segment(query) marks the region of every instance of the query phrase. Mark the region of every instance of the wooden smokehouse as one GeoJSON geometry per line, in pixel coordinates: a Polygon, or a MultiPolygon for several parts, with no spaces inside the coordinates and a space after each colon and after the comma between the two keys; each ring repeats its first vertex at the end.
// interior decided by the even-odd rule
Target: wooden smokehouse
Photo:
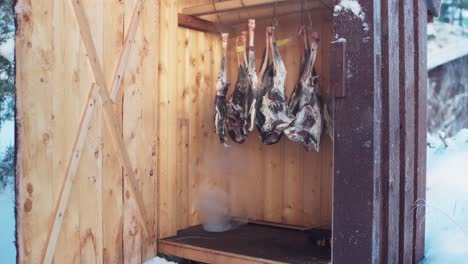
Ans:
{"type": "MultiPolygon", "coordinates": [[[[391,1],[337,0],[231,0],[221,1],[199,0],[85,0],[43,1],[17,0],[16,66],[17,108],[17,157],[16,186],[18,263],[141,263],[160,254],[209,263],[391,263],[415,263],[422,259],[424,246],[424,211],[414,208],[425,200],[426,98],[426,25],[428,18],[437,14],[438,1],[414,0],[391,1]],[[276,145],[263,145],[254,131],[244,144],[226,148],[220,144],[213,127],[213,103],[216,81],[221,61],[221,31],[230,32],[233,37],[246,27],[248,18],[257,19],[255,54],[261,54],[265,45],[263,36],[274,15],[278,22],[278,38],[292,38],[278,49],[288,70],[286,93],[290,94],[297,80],[302,46],[293,36],[301,24],[305,10],[310,16],[313,29],[320,38],[316,67],[324,97],[333,100],[333,141],[323,133],[320,152],[310,151],[284,138],[276,145]],[[199,195],[203,188],[224,190],[228,199],[224,207],[234,217],[246,220],[244,225],[226,232],[208,233],[200,227],[199,195]],[[331,232],[331,243],[311,243],[311,236],[326,237],[331,232]]],[[[228,49],[228,77],[233,83],[237,76],[235,43],[230,41],[228,49]]]]}

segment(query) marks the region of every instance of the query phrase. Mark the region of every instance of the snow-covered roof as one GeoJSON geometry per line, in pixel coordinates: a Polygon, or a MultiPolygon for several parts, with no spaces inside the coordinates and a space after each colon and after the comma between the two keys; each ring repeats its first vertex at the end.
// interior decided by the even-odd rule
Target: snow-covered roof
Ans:
{"type": "Polygon", "coordinates": [[[458,26],[440,22],[435,20],[433,23],[428,24],[427,33],[428,38],[427,43],[427,68],[430,70],[454,60],[468,55],[468,30],[458,26]]]}

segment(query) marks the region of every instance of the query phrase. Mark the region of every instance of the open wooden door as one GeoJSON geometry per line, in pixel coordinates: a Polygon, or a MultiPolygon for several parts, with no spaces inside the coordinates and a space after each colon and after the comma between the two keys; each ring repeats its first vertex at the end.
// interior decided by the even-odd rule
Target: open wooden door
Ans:
{"type": "Polygon", "coordinates": [[[16,36],[17,88],[17,219],[18,259],[20,263],[137,263],[156,255],[156,200],[156,144],[157,116],[155,111],[157,76],[158,2],[134,0],[118,1],[51,1],[37,1],[19,0],[16,7],[18,27],[16,36]]]}

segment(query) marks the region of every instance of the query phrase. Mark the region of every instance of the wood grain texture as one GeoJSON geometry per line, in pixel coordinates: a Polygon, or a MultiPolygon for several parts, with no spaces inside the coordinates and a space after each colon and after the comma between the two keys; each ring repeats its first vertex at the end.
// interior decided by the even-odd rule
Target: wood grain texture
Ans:
{"type": "Polygon", "coordinates": [[[159,237],[165,237],[175,234],[176,230],[176,206],[175,201],[177,200],[176,179],[176,148],[177,140],[175,136],[177,132],[176,116],[176,99],[177,91],[175,86],[177,75],[177,52],[176,48],[177,40],[177,3],[174,1],[160,1],[160,13],[159,34],[161,37],[159,43],[158,88],[159,96],[159,118],[158,122],[159,132],[159,157],[158,161],[159,179],[159,198],[158,213],[161,224],[159,228],[159,237]]]}
{"type": "Polygon", "coordinates": [[[139,58],[138,66],[135,68],[135,72],[140,75],[142,94],[142,107],[141,109],[142,121],[140,140],[141,151],[139,152],[139,156],[141,167],[141,188],[144,204],[148,213],[147,223],[149,233],[142,245],[142,260],[145,261],[155,256],[157,252],[157,183],[157,128],[158,112],[157,108],[158,98],[158,77],[156,73],[158,66],[158,36],[159,16],[155,16],[159,11],[159,1],[145,1],[142,9],[141,20],[138,26],[138,37],[134,40],[141,45],[138,51],[132,50],[130,54],[139,58]]]}
{"type": "Polygon", "coordinates": [[[42,251],[47,238],[54,207],[54,197],[53,186],[49,184],[54,175],[53,170],[53,148],[54,144],[52,112],[53,104],[53,89],[50,89],[50,85],[54,80],[54,64],[52,43],[54,34],[50,30],[53,23],[54,6],[52,1],[39,2],[31,6],[31,2],[23,0],[18,2],[30,7],[22,10],[17,16],[18,26],[16,36],[16,82],[17,90],[16,119],[18,123],[17,148],[17,209],[18,261],[24,263],[32,263],[41,258],[42,251]],[[43,16],[43,12],[47,12],[49,16],[43,16]]]}
{"type": "MultiPolygon", "coordinates": [[[[123,137],[134,171],[135,178],[137,182],[138,191],[141,191],[143,184],[143,179],[149,163],[149,149],[144,148],[152,146],[145,141],[147,133],[144,128],[143,117],[150,113],[143,113],[143,94],[142,75],[139,70],[141,66],[143,43],[142,41],[135,41],[131,46],[131,55],[128,56],[125,66],[126,70],[121,78],[119,73],[116,73],[117,79],[122,79],[123,88],[124,92],[123,97],[123,124],[122,128],[123,137]]],[[[142,244],[145,240],[137,221],[137,211],[138,209],[132,201],[131,186],[127,178],[128,177],[124,177],[124,201],[123,234],[123,257],[124,263],[141,263],[142,244]]],[[[124,18],[125,40],[132,33],[131,29],[132,21],[132,12],[136,2],[132,1],[124,1],[125,9],[124,18]]],[[[144,36],[140,26],[135,32],[135,39],[140,39],[144,36]]],[[[123,43],[125,48],[127,43],[123,43]]],[[[139,22],[137,26],[142,25],[139,22]]],[[[124,47],[124,55],[126,50],[124,47]]]]}
{"type": "MultiPolygon", "coordinates": [[[[91,94],[91,83],[86,83],[86,80],[74,79],[73,74],[61,74],[60,71],[73,73],[81,75],[80,65],[80,39],[79,34],[75,34],[70,31],[65,32],[65,28],[77,28],[73,21],[58,23],[71,13],[69,7],[66,2],[54,2],[54,24],[58,26],[53,40],[55,64],[62,66],[53,70],[54,80],[50,83],[53,90],[53,104],[54,126],[53,130],[57,140],[54,146],[54,171],[57,175],[51,179],[54,190],[54,202],[55,212],[53,225],[51,225],[48,246],[42,260],[46,263],[51,263],[53,257],[57,261],[70,261],[77,264],[81,261],[80,242],[80,204],[81,200],[80,193],[80,178],[86,175],[86,169],[80,172],[79,165],[87,164],[90,170],[96,169],[96,165],[90,162],[87,148],[85,144],[90,133],[89,128],[96,124],[96,120],[91,120],[94,116],[93,111],[84,116],[83,123],[84,127],[80,127],[80,116],[87,108],[86,93],[91,94]],[[78,159],[72,159],[77,155],[71,151],[78,153],[78,159]],[[83,131],[82,136],[78,136],[79,130],[83,131]],[[68,96],[71,92],[76,98],[68,96]],[[74,141],[77,148],[73,149],[74,141]],[[72,48],[67,51],[64,47],[72,48]],[[64,245],[69,244],[69,249],[64,245]],[[59,253],[54,255],[54,251],[59,253]],[[83,93],[78,92],[82,89],[83,93]]],[[[86,70],[81,74],[86,78],[86,70]]]]}
{"type": "Polygon", "coordinates": [[[190,51],[188,46],[192,39],[189,30],[178,29],[178,49],[181,53],[177,59],[178,76],[177,81],[177,124],[178,128],[177,133],[177,166],[176,170],[177,184],[177,194],[178,198],[176,202],[177,204],[177,229],[189,225],[190,221],[190,193],[191,195],[189,178],[190,148],[190,120],[189,116],[190,110],[190,89],[191,83],[190,72],[191,72],[189,67],[185,67],[185,63],[189,61],[190,51]]]}
{"type": "MultiPolygon", "coordinates": [[[[426,201],[426,162],[427,108],[427,36],[427,9],[426,2],[414,0],[414,5],[415,52],[415,76],[416,80],[415,89],[416,89],[415,96],[415,159],[414,202],[417,204],[426,201]]],[[[425,216],[426,212],[424,206],[418,210],[414,211],[414,260],[417,264],[424,258],[425,238],[425,216]]]]}
{"type": "Polygon", "coordinates": [[[166,254],[173,255],[206,263],[215,263],[238,264],[261,264],[259,263],[268,264],[281,264],[284,262],[279,262],[275,261],[257,258],[249,257],[244,255],[229,253],[221,251],[212,250],[188,245],[184,245],[173,242],[168,242],[164,241],[159,243],[159,247],[162,253],[166,254]]]}
{"type": "MultiPolygon", "coordinates": [[[[19,153],[41,157],[35,161],[22,159],[18,170],[19,178],[27,179],[18,183],[18,208],[24,208],[24,217],[18,218],[19,262],[24,263],[35,263],[43,257],[49,231],[53,225],[52,215],[59,202],[64,182],[75,183],[68,188],[70,200],[58,211],[63,223],[51,240],[57,245],[45,262],[75,263],[123,263],[123,195],[122,160],[129,169],[132,164],[119,156],[125,149],[121,143],[116,150],[113,140],[122,138],[122,93],[117,91],[114,105],[109,98],[109,91],[95,88],[104,99],[102,108],[99,100],[94,104],[95,94],[89,95],[91,85],[96,77],[103,88],[117,82],[113,76],[123,70],[116,70],[124,42],[124,10],[127,6],[127,26],[132,16],[135,1],[117,2],[87,0],[73,3],[53,1],[34,3],[22,0],[19,21],[17,57],[24,67],[18,67],[18,107],[18,123],[30,131],[18,136],[21,141],[19,153]],[[80,163],[67,162],[75,151],[73,141],[77,139],[83,147],[75,149],[81,153],[80,163]],[[111,119],[112,133],[103,128],[103,109],[111,119]],[[94,111],[86,110],[85,119],[80,123],[90,98],[94,111]],[[67,167],[76,172],[75,178],[66,176],[67,167]],[[39,197],[35,200],[36,190],[41,190],[39,197]],[[26,72],[35,79],[25,77],[26,72]],[[86,133],[78,132],[81,126],[86,133]],[[28,108],[22,109],[23,101],[28,108]],[[72,19],[75,14],[79,20],[72,19]]],[[[138,48],[133,56],[131,48],[127,54],[137,59],[132,64],[131,75],[136,72],[142,92],[137,96],[141,100],[136,108],[130,107],[137,112],[126,124],[133,124],[140,122],[140,126],[127,126],[125,131],[135,133],[137,144],[129,143],[132,148],[139,148],[132,152],[133,163],[136,159],[138,174],[144,186],[141,198],[150,215],[144,224],[151,227],[151,241],[147,244],[136,244],[135,251],[139,261],[155,256],[156,250],[156,173],[150,169],[157,170],[155,129],[157,120],[154,103],[158,98],[154,95],[156,80],[154,73],[157,69],[157,52],[147,46],[157,46],[158,19],[151,14],[159,10],[158,2],[148,2],[147,20],[136,23],[141,26],[138,38],[133,41],[138,48]]],[[[130,77],[128,87],[134,88],[130,77]]]]}
{"type": "MultiPolygon", "coordinates": [[[[321,139],[321,178],[321,214],[321,228],[331,228],[332,215],[333,165],[333,143],[330,138],[326,133],[324,128],[321,139]]],[[[332,74],[330,71],[330,65],[331,43],[334,38],[333,33],[330,29],[332,26],[332,22],[325,13],[321,13],[322,22],[321,24],[322,28],[320,36],[321,38],[320,53],[321,57],[317,58],[317,61],[321,59],[321,63],[317,65],[317,70],[321,77],[319,91],[322,96],[322,106],[325,102],[329,102],[328,98],[331,96],[331,78],[332,74]]],[[[313,22],[315,26],[317,24],[313,22]]]]}
{"type": "Polygon", "coordinates": [[[380,135],[381,127],[379,122],[381,118],[380,64],[380,47],[376,44],[380,42],[379,16],[375,12],[380,12],[380,3],[370,1],[358,0],[359,5],[365,10],[365,21],[370,28],[364,30],[361,19],[346,11],[333,17],[334,33],[347,40],[346,54],[348,63],[348,96],[344,98],[335,98],[334,121],[335,132],[333,149],[334,163],[333,189],[332,258],[332,263],[379,263],[380,223],[380,150],[380,135]]]}
{"type": "Polygon", "coordinates": [[[188,15],[183,14],[179,13],[178,16],[178,26],[181,27],[187,28],[204,32],[216,33],[220,32],[216,25],[213,22],[188,15]]]}
{"type": "MultiPolygon", "coordinates": [[[[103,129],[103,189],[102,191],[103,199],[103,263],[123,263],[123,194],[123,169],[118,157],[117,149],[110,138],[110,134],[107,129],[103,129]]],[[[103,25],[107,29],[103,31],[103,38],[106,42],[106,48],[103,50],[104,54],[102,65],[106,83],[110,85],[114,80],[114,76],[118,63],[117,59],[121,53],[124,43],[124,3],[117,1],[104,1],[103,19],[104,19],[103,25]],[[113,14],[112,17],[105,14],[113,14]]],[[[120,128],[122,127],[123,89],[122,88],[116,97],[116,102],[113,108],[118,120],[120,128]]]]}
{"type": "Polygon", "coordinates": [[[102,89],[99,90],[106,127],[110,133],[113,143],[117,146],[119,157],[125,169],[125,176],[127,176],[130,188],[133,194],[133,199],[137,205],[138,210],[138,219],[145,234],[148,235],[148,229],[146,225],[146,212],[143,203],[141,194],[138,190],[138,185],[134,174],[135,174],[134,170],[123,140],[120,134],[122,129],[116,116],[112,106],[113,102],[109,94],[108,88],[106,84],[103,72],[95,44],[94,44],[89,22],[86,17],[83,7],[80,3],[70,0],[70,4],[73,11],[73,14],[80,30],[81,39],[87,54],[87,60],[93,74],[95,81],[102,89]]]}
{"type": "Polygon", "coordinates": [[[382,4],[381,14],[382,20],[382,104],[383,113],[382,124],[382,230],[382,240],[385,241],[381,246],[382,254],[382,260],[386,263],[397,263],[399,256],[399,215],[400,211],[399,198],[400,152],[400,136],[399,127],[400,123],[399,102],[399,49],[398,20],[399,8],[397,2],[385,1],[382,4]]]}
{"type": "Polygon", "coordinates": [[[413,250],[414,241],[413,232],[414,215],[413,214],[414,202],[415,154],[415,75],[414,55],[415,49],[414,38],[414,25],[413,16],[414,8],[413,1],[407,0],[399,2],[399,36],[400,40],[399,47],[400,77],[399,81],[400,113],[400,190],[400,235],[399,242],[400,251],[399,262],[406,263],[411,263],[414,261],[413,250]]]}
{"type": "Polygon", "coordinates": [[[188,174],[189,180],[190,197],[189,198],[189,219],[190,225],[198,223],[200,220],[197,212],[198,192],[197,194],[201,172],[198,169],[200,162],[200,152],[203,151],[201,147],[202,136],[201,131],[201,111],[202,106],[199,100],[203,82],[202,82],[204,65],[201,60],[203,54],[201,50],[204,44],[204,35],[200,32],[190,32],[189,30],[188,42],[185,42],[189,51],[188,59],[191,66],[186,69],[190,85],[189,88],[190,117],[189,130],[189,142],[190,146],[189,153],[189,157],[190,163],[188,164],[189,168],[188,174]]]}
{"type": "MultiPolygon", "coordinates": [[[[96,110],[89,128],[86,144],[83,154],[82,160],[78,168],[78,175],[76,183],[79,187],[79,192],[80,196],[79,203],[79,224],[80,244],[79,249],[81,263],[103,263],[102,225],[103,221],[102,208],[102,180],[103,176],[102,167],[102,135],[103,125],[102,108],[99,100],[97,100],[96,110]]],[[[99,62],[102,66],[104,44],[103,37],[103,1],[84,0],[81,3],[86,14],[86,18],[91,25],[91,31],[99,62]]],[[[75,40],[81,47],[80,54],[80,70],[81,68],[79,93],[83,95],[82,89],[95,81],[87,63],[85,50],[77,33],[75,40]]],[[[72,14],[70,7],[65,1],[67,11],[65,14],[72,14]]],[[[69,47],[63,47],[66,52],[69,47]]],[[[66,252],[66,242],[63,249],[66,252]]],[[[67,19],[72,23],[75,21],[67,19]]],[[[63,251],[60,248],[56,251],[63,251]]],[[[62,261],[67,262],[67,258],[62,261]]],[[[63,74],[67,76],[70,74],[63,74]]]]}

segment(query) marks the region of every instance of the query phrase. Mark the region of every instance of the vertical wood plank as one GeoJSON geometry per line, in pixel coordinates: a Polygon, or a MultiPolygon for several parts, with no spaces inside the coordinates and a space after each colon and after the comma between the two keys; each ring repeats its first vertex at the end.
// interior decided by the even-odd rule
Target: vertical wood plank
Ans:
{"type": "MultiPolygon", "coordinates": [[[[62,74],[57,70],[54,74],[53,89],[53,106],[54,126],[53,130],[57,142],[67,142],[68,144],[61,143],[54,145],[54,172],[58,175],[52,178],[52,185],[54,189],[54,204],[58,203],[60,190],[65,179],[67,162],[72,150],[72,143],[80,122],[80,115],[86,102],[80,92],[81,88],[84,92],[91,86],[86,84],[76,77],[80,75],[80,48],[79,35],[64,31],[65,27],[77,28],[72,23],[74,21],[65,21],[65,17],[71,13],[66,2],[64,3],[54,3],[54,24],[57,28],[54,32],[54,55],[57,65],[63,65],[62,74]],[[72,56],[65,56],[66,48],[70,48],[72,56]],[[72,134],[68,131],[74,131],[72,134]]],[[[63,261],[67,260],[76,263],[80,263],[80,186],[76,183],[72,188],[68,208],[65,213],[61,230],[59,235],[54,257],[55,261],[63,261]]],[[[80,179],[83,175],[77,172],[76,179],[80,179]]]]}
{"type": "Polygon", "coordinates": [[[333,160],[330,158],[333,154],[333,144],[330,139],[323,133],[321,146],[322,150],[322,157],[321,172],[322,176],[321,185],[321,211],[320,215],[321,217],[321,221],[320,225],[324,228],[331,228],[332,218],[332,188],[333,180],[332,176],[333,164],[333,160]]]}
{"type": "MultiPolygon", "coordinates": [[[[351,12],[343,10],[333,18],[334,28],[334,34],[346,39],[346,53],[349,71],[347,76],[348,90],[348,96],[344,99],[335,97],[335,107],[334,112],[335,122],[334,147],[333,151],[334,159],[332,245],[332,263],[378,263],[380,255],[379,249],[380,241],[380,150],[381,112],[380,69],[381,65],[380,56],[380,1],[357,1],[366,14],[362,20],[351,12]],[[364,28],[363,21],[369,26],[364,28]]],[[[341,3],[337,0],[335,4],[341,3]]]]}
{"type": "MultiPolygon", "coordinates": [[[[103,184],[102,188],[103,212],[103,219],[102,223],[103,233],[103,263],[123,263],[123,177],[123,169],[118,157],[119,153],[113,143],[108,129],[103,129],[103,184]]],[[[107,85],[111,87],[118,62],[116,58],[118,58],[123,47],[124,35],[123,29],[124,9],[124,3],[119,1],[104,1],[103,14],[103,37],[106,47],[103,51],[103,60],[102,65],[107,85]]],[[[118,118],[119,127],[122,127],[122,103],[123,89],[120,89],[120,93],[117,97],[114,110],[118,118]]]]}
{"type": "Polygon", "coordinates": [[[323,204],[321,199],[322,187],[322,170],[321,153],[310,151],[312,152],[305,152],[304,155],[303,169],[304,173],[303,184],[303,215],[302,224],[306,226],[322,226],[322,210],[321,208],[323,204]]]}
{"type": "MultiPolygon", "coordinates": [[[[321,226],[325,228],[331,228],[332,214],[332,198],[333,164],[333,143],[324,130],[323,130],[320,149],[321,155],[321,202],[321,226]]],[[[321,63],[317,65],[317,69],[321,77],[320,80],[320,92],[323,98],[322,105],[327,102],[330,95],[330,54],[331,42],[333,38],[332,26],[326,15],[322,13],[320,16],[322,18],[321,43],[319,46],[321,59],[321,63]]]]}
{"type": "MultiPolygon", "coordinates": [[[[83,113],[83,107],[86,101],[82,100],[87,94],[90,88],[91,84],[83,84],[79,78],[81,72],[80,69],[80,40],[78,35],[65,30],[67,28],[77,28],[73,23],[73,19],[69,22],[63,22],[65,17],[71,12],[66,2],[60,3],[56,2],[54,5],[54,25],[57,25],[53,39],[53,53],[56,65],[64,65],[59,69],[52,70],[53,78],[50,89],[53,91],[53,121],[54,126],[52,130],[55,137],[53,152],[54,158],[54,174],[57,173],[51,180],[54,191],[54,207],[59,201],[61,189],[65,180],[68,159],[72,154],[72,143],[78,129],[80,120],[80,112],[83,113]],[[72,94],[76,97],[75,99],[67,95],[72,94]],[[73,79],[73,74],[75,74],[75,82],[73,79]],[[69,46],[69,50],[64,48],[69,46]]],[[[62,224],[56,245],[54,259],[59,262],[68,261],[72,263],[79,263],[81,258],[80,233],[80,184],[73,184],[67,208],[65,211],[62,224]]],[[[77,181],[85,175],[78,170],[76,177],[77,181]]],[[[85,155],[82,155],[81,165],[85,155]]],[[[48,232],[51,227],[46,227],[48,232]]],[[[83,74],[86,75],[86,67],[83,74]]]]}
{"type": "Polygon", "coordinates": [[[17,202],[18,262],[23,263],[32,263],[40,259],[47,237],[54,209],[53,188],[50,183],[54,177],[53,168],[53,149],[54,143],[52,110],[53,106],[53,89],[50,89],[50,84],[54,82],[53,76],[54,64],[52,42],[54,35],[50,29],[53,25],[54,3],[50,1],[33,2],[22,0],[17,2],[23,7],[17,15],[18,28],[16,34],[16,86],[17,90],[16,119],[18,123],[17,148],[17,202]],[[44,16],[45,11],[50,15],[44,16]]]}
{"type": "Polygon", "coordinates": [[[177,132],[177,166],[176,170],[177,180],[177,194],[178,198],[177,203],[177,229],[181,229],[189,226],[190,220],[190,215],[189,211],[190,203],[190,188],[189,183],[190,155],[189,151],[190,143],[190,73],[190,67],[185,67],[189,62],[189,58],[190,54],[188,46],[191,41],[189,31],[188,29],[178,28],[178,49],[179,51],[177,59],[178,76],[177,81],[177,123],[178,127],[177,132]]]}
{"type": "Polygon", "coordinates": [[[301,146],[293,144],[292,142],[285,142],[284,152],[284,156],[289,158],[284,160],[283,191],[283,214],[282,219],[285,224],[302,225],[303,201],[303,197],[302,193],[303,189],[303,151],[301,146]]]}
{"type": "MultiPolygon", "coordinates": [[[[143,87],[141,70],[142,64],[144,44],[143,40],[144,34],[142,30],[141,19],[135,34],[135,38],[130,55],[129,54],[126,70],[123,79],[123,88],[124,92],[123,97],[123,137],[134,171],[135,176],[139,190],[141,190],[144,177],[146,176],[150,159],[147,155],[151,153],[150,150],[151,145],[146,142],[147,132],[145,129],[149,124],[144,124],[143,119],[146,115],[143,110],[143,87]]],[[[130,184],[127,177],[124,177],[124,201],[123,234],[123,253],[124,263],[138,263],[142,262],[142,248],[144,240],[137,218],[137,209],[136,204],[132,201],[130,184]]],[[[125,36],[129,34],[128,29],[131,21],[132,15],[136,1],[130,0],[125,0],[124,24],[125,36]]]]}
{"type": "Polygon", "coordinates": [[[176,106],[175,102],[176,92],[177,52],[176,48],[177,34],[177,5],[176,1],[164,0],[160,2],[160,24],[159,33],[161,37],[159,43],[159,92],[160,99],[159,138],[159,158],[158,162],[159,174],[159,218],[160,220],[159,237],[163,238],[169,236],[174,235],[176,231],[176,206],[175,201],[177,200],[176,179],[176,152],[174,147],[177,142],[175,137],[177,128],[176,123],[176,106]]]}
{"type": "Polygon", "coordinates": [[[204,33],[198,32],[191,32],[189,35],[189,52],[190,78],[191,82],[190,91],[190,119],[191,121],[189,125],[190,143],[191,148],[189,154],[190,159],[189,184],[191,194],[190,199],[190,225],[198,224],[200,221],[200,217],[197,210],[197,206],[199,197],[199,188],[201,187],[202,173],[200,168],[202,160],[203,146],[202,120],[203,118],[202,91],[206,89],[204,79],[204,64],[202,60],[205,42],[204,33]]]}
{"type": "MultiPolygon", "coordinates": [[[[425,1],[421,1],[413,0],[414,5],[415,51],[415,75],[416,79],[415,106],[415,124],[416,128],[415,135],[415,177],[414,186],[415,189],[414,202],[425,201],[426,195],[426,161],[427,105],[427,33],[427,5],[425,1]]],[[[414,231],[414,261],[417,263],[422,260],[424,256],[425,238],[425,207],[414,211],[414,220],[415,224],[414,231]]]]}
{"type": "MultiPolygon", "coordinates": [[[[85,263],[102,263],[103,259],[102,246],[102,160],[102,106],[98,103],[92,120],[90,124],[90,128],[78,171],[76,184],[79,189],[79,210],[80,262],[85,263]]],[[[103,22],[101,14],[103,13],[103,1],[81,1],[81,3],[86,14],[86,18],[92,26],[91,30],[95,47],[96,47],[98,58],[102,62],[103,50],[103,40],[102,36],[103,28],[103,22]]],[[[80,39],[79,34],[76,34],[75,41],[81,46],[80,55],[80,87],[78,90],[83,101],[86,97],[86,91],[94,81],[93,76],[89,68],[86,57],[86,53],[80,39]]],[[[71,14],[71,7],[65,2],[66,11],[65,14],[71,14]]],[[[68,251],[67,243],[64,243],[63,251],[68,251]]],[[[68,31],[70,27],[64,27],[64,33],[68,31]]],[[[65,71],[65,76],[70,75],[70,71],[65,71]]],[[[69,47],[64,47],[65,52],[69,51],[69,47]]],[[[68,20],[72,23],[77,23],[73,20],[68,20]]],[[[69,204],[69,208],[76,208],[69,204]]],[[[56,252],[62,251],[58,248],[56,252]]],[[[67,258],[62,261],[67,262],[67,258]]],[[[69,93],[66,97],[70,98],[69,93]]],[[[72,32],[78,33],[78,30],[72,32]]],[[[64,122],[70,122],[68,119],[64,122]]],[[[71,96],[71,100],[75,99],[71,96]]],[[[63,109],[67,109],[66,105],[63,109]]]]}
{"type": "Polygon", "coordinates": [[[263,154],[264,158],[264,205],[264,211],[263,213],[265,222],[266,221],[281,223],[282,222],[283,200],[283,161],[283,145],[284,144],[280,143],[272,146],[268,146],[269,150],[263,154]]]}
{"type": "Polygon", "coordinates": [[[414,10],[413,1],[409,0],[399,2],[399,35],[400,41],[399,45],[400,73],[400,86],[399,90],[400,104],[400,139],[401,139],[400,152],[400,235],[399,239],[400,253],[399,261],[403,263],[411,263],[414,261],[413,250],[413,224],[414,220],[413,216],[414,198],[414,185],[415,129],[415,104],[414,51],[414,27],[413,20],[414,10]]]}
{"type": "Polygon", "coordinates": [[[400,147],[399,128],[400,124],[399,107],[399,46],[398,23],[398,16],[399,10],[398,3],[393,1],[383,1],[381,10],[382,24],[382,105],[383,112],[382,125],[382,228],[382,239],[384,242],[381,247],[382,253],[382,261],[389,263],[397,263],[399,256],[399,199],[400,147]]]}
{"type": "Polygon", "coordinates": [[[141,33],[137,40],[142,43],[141,49],[131,51],[134,57],[141,53],[140,73],[141,77],[142,93],[142,150],[140,154],[141,163],[144,168],[142,172],[142,194],[144,202],[148,215],[149,236],[144,239],[142,247],[142,260],[145,261],[155,256],[157,252],[157,198],[157,164],[157,145],[156,141],[157,123],[157,96],[158,92],[156,71],[158,62],[158,17],[159,5],[159,1],[145,1],[143,6],[141,22],[139,26],[141,33]]]}
{"type": "Polygon", "coordinates": [[[200,115],[200,108],[197,103],[198,95],[198,88],[196,79],[199,61],[198,60],[199,56],[197,55],[198,47],[198,40],[195,36],[197,35],[191,31],[187,31],[187,40],[186,44],[188,51],[188,58],[186,58],[186,78],[188,79],[189,87],[189,106],[190,110],[189,135],[189,162],[190,160],[189,169],[189,211],[189,224],[192,225],[198,221],[195,219],[197,198],[196,193],[196,188],[198,180],[198,174],[196,165],[199,163],[198,156],[198,151],[200,139],[199,138],[198,130],[200,115]]]}

